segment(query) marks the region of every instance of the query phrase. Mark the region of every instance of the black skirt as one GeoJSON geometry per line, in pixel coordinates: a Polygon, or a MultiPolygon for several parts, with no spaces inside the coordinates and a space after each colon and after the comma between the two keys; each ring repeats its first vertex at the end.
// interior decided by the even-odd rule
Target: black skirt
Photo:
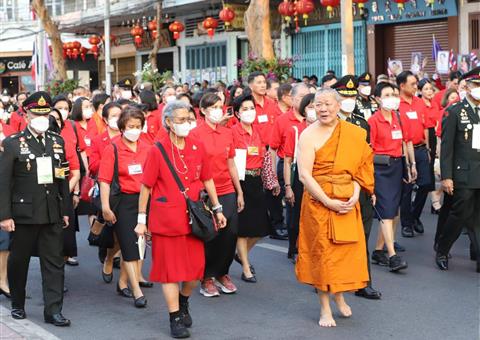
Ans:
{"type": "Polygon", "coordinates": [[[392,219],[397,216],[400,204],[401,198],[403,178],[403,166],[401,158],[391,158],[391,165],[374,165],[375,188],[376,202],[375,206],[380,216],[376,216],[383,219],[392,219]]]}
{"type": "Polygon", "coordinates": [[[244,210],[239,213],[239,224],[238,237],[266,237],[269,233],[269,223],[267,209],[266,198],[263,189],[262,181],[260,176],[253,177],[255,176],[246,175],[244,181],[241,181],[241,185],[244,196],[245,206],[244,210]]]}
{"type": "Polygon", "coordinates": [[[137,224],[139,194],[126,194],[122,193],[118,207],[116,212],[115,212],[117,220],[116,224],[114,226],[114,231],[116,234],[120,246],[122,257],[125,261],[135,261],[140,259],[139,251],[137,242],[138,238],[134,230],[137,224]]]}
{"type": "Polygon", "coordinates": [[[73,195],[71,194],[67,203],[67,207],[69,219],[69,226],[63,229],[64,241],[63,255],[67,257],[74,257],[78,256],[77,249],[76,233],[78,229],[78,221],[77,217],[73,208],[73,195]]]}

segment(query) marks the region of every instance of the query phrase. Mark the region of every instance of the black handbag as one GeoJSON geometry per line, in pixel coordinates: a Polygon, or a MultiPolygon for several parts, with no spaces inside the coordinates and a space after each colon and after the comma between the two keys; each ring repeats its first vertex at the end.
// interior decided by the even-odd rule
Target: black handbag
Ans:
{"type": "MultiPolygon", "coordinates": [[[[114,158],[115,156],[114,165],[114,172],[111,184],[110,185],[110,194],[109,198],[110,202],[110,207],[112,211],[116,211],[117,207],[120,202],[121,194],[121,188],[119,182],[118,158],[118,153],[116,145],[112,143],[114,150],[114,158]]],[[[99,187],[96,196],[94,196],[92,201],[95,207],[101,214],[102,210],[101,197],[99,187]]],[[[98,187],[100,185],[97,183],[98,187]]]]}
{"type": "Polygon", "coordinates": [[[180,191],[185,198],[187,204],[189,221],[193,235],[205,242],[211,241],[218,234],[218,230],[214,220],[212,211],[208,208],[203,200],[194,201],[189,198],[184,187],[167,154],[161,143],[157,142],[155,143],[161,152],[178,186],[180,191]]]}
{"type": "Polygon", "coordinates": [[[390,166],[391,162],[391,156],[387,155],[376,155],[378,154],[374,155],[374,159],[373,161],[374,165],[377,165],[390,166]]]}

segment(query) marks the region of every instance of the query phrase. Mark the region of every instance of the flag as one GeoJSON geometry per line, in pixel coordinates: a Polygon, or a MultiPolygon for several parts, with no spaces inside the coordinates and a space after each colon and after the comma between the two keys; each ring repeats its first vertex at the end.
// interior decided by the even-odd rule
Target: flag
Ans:
{"type": "Polygon", "coordinates": [[[433,36],[432,34],[433,39],[432,44],[432,58],[435,62],[436,61],[438,53],[438,52],[442,50],[440,45],[436,39],[434,34],[433,36]]]}
{"type": "Polygon", "coordinates": [[[457,64],[456,55],[454,53],[453,49],[451,49],[449,55],[449,67],[450,71],[457,71],[457,64]]]}
{"type": "Polygon", "coordinates": [[[36,84],[37,72],[38,58],[36,46],[36,39],[35,37],[33,44],[32,54],[31,69],[31,74],[32,80],[34,80],[36,84]]]}
{"type": "Polygon", "coordinates": [[[480,62],[477,57],[476,53],[473,51],[470,52],[470,57],[471,67],[473,68],[479,66],[480,66],[480,62]]]}
{"type": "Polygon", "coordinates": [[[52,75],[54,69],[53,62],[48,43],[48,40],[45,35],[44,42],[44,63],[46,68],[47,74],[46,80],[49,80],[52,75]]]}

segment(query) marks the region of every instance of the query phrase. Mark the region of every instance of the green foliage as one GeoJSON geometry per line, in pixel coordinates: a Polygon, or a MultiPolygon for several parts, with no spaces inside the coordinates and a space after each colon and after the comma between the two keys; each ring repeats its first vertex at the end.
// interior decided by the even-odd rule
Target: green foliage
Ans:
{"type": "Polygon", "coordinates": [[[159,73],[157,69],[153,69],[151,63],[145,63],[142,70],[134,73],[136,77],[140,78],[140,83],[151,83],[154,91],[156,92],[160,90],[165,85],[168,80],[172,79],[172,71],[167,71],[163,73],[159,73]]]}
{"type": "Polygon", "coordinates": [[[275,79],[281,81],[288,79],[292,74],[293,65],[297,58],[287,58],[285,59],[277,58],[269,60],[255,56],[254,54],[250,53],[247,60],[243,60],[241,59],[237,61],[236,66],[240,69],[240,73],[243,79],[247,78],[249,74],[255,71],[261,72],[265,75],[267,79],[275,79]]]}
{"type": "Polygon", "coordinates": [[[72,93],[74,89],[78,87],[79,86],[79,82],[78,80],[68,79],[70,80],[62,81],[56,80],[52,80],[48,87],[49,91],[52,96],[52,97],[61,94],[65,94],[72,93]]]}

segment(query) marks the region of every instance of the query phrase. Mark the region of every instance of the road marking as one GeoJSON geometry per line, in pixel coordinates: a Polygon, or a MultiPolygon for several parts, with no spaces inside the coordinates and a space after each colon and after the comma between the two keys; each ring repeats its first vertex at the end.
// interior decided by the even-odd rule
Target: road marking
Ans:
{"type": "Polygon", "coordinates": [[[283,253],[287,254],[288,252],[288,248],[275,245],[267,243],[260,243],[256,245],[256,246],[267,249],[283,253]]]}
{"type": "Polygon", "coordinates": [[[27,319],[21,320],[16,320],[11,317],[10,310],[0,305],[0,334],[3,327],[7,327],[9,328],[22,337],[26,339],[56,340],[62,340],[43,328],[27,319]]]}

